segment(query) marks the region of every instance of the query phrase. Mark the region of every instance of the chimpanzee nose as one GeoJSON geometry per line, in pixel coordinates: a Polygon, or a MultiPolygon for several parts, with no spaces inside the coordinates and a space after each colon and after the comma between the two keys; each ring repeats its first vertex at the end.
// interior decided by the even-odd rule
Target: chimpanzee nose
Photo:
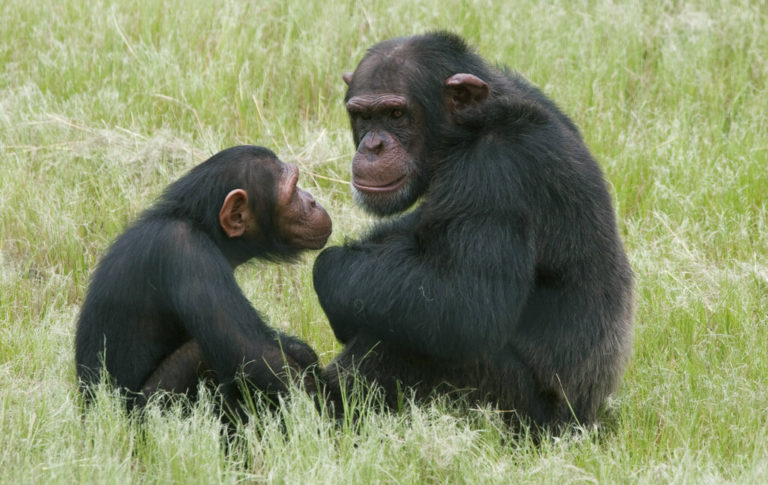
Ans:
{"type": "Polygon", "coordinates": [[[369,152],[377,153],[382,150],[384,140],[378,133],[369,132],[365,137],[363,141],[364,147],[369,152]]]}

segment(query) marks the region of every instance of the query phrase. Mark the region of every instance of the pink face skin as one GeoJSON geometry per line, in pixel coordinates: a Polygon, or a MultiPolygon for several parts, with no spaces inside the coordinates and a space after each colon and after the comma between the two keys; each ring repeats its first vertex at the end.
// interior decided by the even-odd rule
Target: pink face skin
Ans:
{"type": "Polygon", "coordinates": [[[306,249],[321,249],[325,244],[332,231],[332,223],[330,217],[322,206],[318,204],[310,193],[298,187],[297,184],[299,173],[297,166],[292,164],[286,164],[282,176],[278,183],[277,202],[275,211],[276,225],[282,239],[291,246],[306,249]]]}

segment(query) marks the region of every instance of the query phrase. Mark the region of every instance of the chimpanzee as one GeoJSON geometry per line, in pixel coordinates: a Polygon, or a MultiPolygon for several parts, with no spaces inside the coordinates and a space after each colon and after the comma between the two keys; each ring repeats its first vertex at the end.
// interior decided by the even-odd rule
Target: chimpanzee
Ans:
{"type": "MultiPolygon", "coordinates": [[[[298,167],[284,164],[268,149],[255,146],[238,146],[222,150],[169,186],[156,204],[144,212],[133,225],[117,238],[95,271],[79,319],[75,342],[77,372],[86,397],[105,369],[111,382],[125,392],[128,409],[144,404],[150,394],[158,390],[194,393],[199,379],[205,376],[220,385],[228,406],[240,400],[241,380],[270,396],[285,390],[288,374],[297,375],[318,364],[317,355],[306,343],[268,327],[240,290],[233,273],[235,267],[254,257],[272,261],[294,261],[302,250],[323,248],[333,228],[328,214],[309,193],[297,187],[298,167]]],[[[314,379],[305,378],[304,384],[313,390],[314,379]]]]}
{"type": "Polygon", "coordinates": [[[314,263],[314,287],[334,332],[345,347],[323,373],[336,404],[353,374],[380,385],[390,406],[398,405],[398,390],[409,390],[417,399],[460,390],[474,403],[489,404],[539,428],[557,431],[569,422],[594,423],[600,405],[617,386],[630,353],[632,337],[632,275],[616,226],[614,209],[600,169],[590,154],[573,122],[547,97],[517,74],[491,67],[456,35],[441,32],[384,41],[370,48],[354,72],[343,75],[348,87],[345,99],[357,151],[352,160],[351,179],[355,200],[373,214],[385,216],[403,212],[421,198],[419,206],[404,215],[379,222],[362,239],[323,250],[314,263]]]}

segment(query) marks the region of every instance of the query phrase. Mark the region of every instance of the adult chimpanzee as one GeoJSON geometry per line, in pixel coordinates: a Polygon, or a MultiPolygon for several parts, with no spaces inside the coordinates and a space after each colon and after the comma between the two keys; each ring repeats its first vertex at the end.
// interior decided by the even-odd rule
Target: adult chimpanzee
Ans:
{"type": "Polygon", "coordinates": [[[375,215],[390,215],[405,210],[422,197],[419,207],[404,216],[379,223],[361,240],[322,251],[314,265],[314,287],[337,338],[346,346],[324,373],[336,401],[351,370],[383,387],[389,405],[397,404],[397,389],[412,389],[416,396],[464,388],[472,401],[496,405],[542,427],[556,429],[568,422],[592,423],[603,400],[617,387],[630,351],[632,335],[632,275],[615,224],[611,200],[600,170],[584,144],[575,125],[543,93],[516,74],[491,68],[458,37],[447,32],[388,40],[371,47],[353,74],[343,75],[349,87],[345,98],[357,151],[351,163],[354,199],[375,215]]]}
{"type": "MultiPolygon", "coordinates": [[[[221,151],[169,186],[157,203],[142,214],[138,221],[116,240],[95,271],[79,320],[76,337],[77,372],[84,392],[100,380],[103,367],[113,383],[126,392],[129,409],[141,403],[155,390],[193,392],[202,373],[210,374],[221,385],[227,404],[233,404],[240,397],[235,378],[241,369],[248,384],[270,396],[285,389],[285,378],[290,369],[299,373],[317,364],[317,354],[303,342],[268,327],[242,293],[233,275],[234,268],[252,258],[280,261],[294,261],[301,250],[322,248],[331,232],[331,219],[309,193],[297,187],[298,171],[296,165],[285,165],[267,148],[240,145],[221,151]]],[[[306,386],[314,386],[314,379],[305,379],[306,386]]]]}

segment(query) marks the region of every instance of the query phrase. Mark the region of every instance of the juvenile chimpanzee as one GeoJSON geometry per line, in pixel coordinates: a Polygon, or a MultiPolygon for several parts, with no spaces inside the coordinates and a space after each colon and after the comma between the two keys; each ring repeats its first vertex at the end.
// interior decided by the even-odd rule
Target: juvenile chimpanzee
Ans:
{"type": "MultiPolygon", "coordinates": [[[[293,261],[303,249],[321,249],[331,233],[331,219],[309,193],[297,187],[298,167],[282,163],[269,149],[253,146],[237,146],[219,152],[168,187],[158,202],[114,242],[95,272],[79,318],[75,343],[77,371],[84,393],[99,380],[104,367],[111,382],[126,392],[128,407],[143,404],[148,396],[158,390],[194,393],[200,375],[208,374],[220,385],[228,405],[240,398],[236,377],[242,369],[246,382],[269,396],[286,389],[288,369],[299,373],[317,364],[317,355],[308,345],[269,327],[242,293],[232,273],[235,267],[254,257],[274,261],[293,261]]],[[[313,379],[304,379],[308,387],[314,386],[313,379]]]]}
{"type": "Polygon", "coordinates": [[[405,215],[379,223],[361,240],[322,251],[314,265],[314,289],[337,337],[346,347],[324,372],[333,397],[337,400],[350,371],[383,387],[389,405],[395,406],[398,389],[412,389],[417,397],[463,388],[473,402],[493,404],[539,426],[556,430],[568,422],[592,423],[604,398],[616,389],[630,353],[632,334],[632,274],[617,231],[611,200],[601,172],[572,122],[543,93],[516,74],[492,68],[454,34],[438,33],[414,37],[391,39],[371,47],[353,74],[343,75],[348,87],[345,100],[357,149],[351,166],[354,199],[375,215],[391,215],[405,210],[421,198],[419,207],[405,215]]]}

